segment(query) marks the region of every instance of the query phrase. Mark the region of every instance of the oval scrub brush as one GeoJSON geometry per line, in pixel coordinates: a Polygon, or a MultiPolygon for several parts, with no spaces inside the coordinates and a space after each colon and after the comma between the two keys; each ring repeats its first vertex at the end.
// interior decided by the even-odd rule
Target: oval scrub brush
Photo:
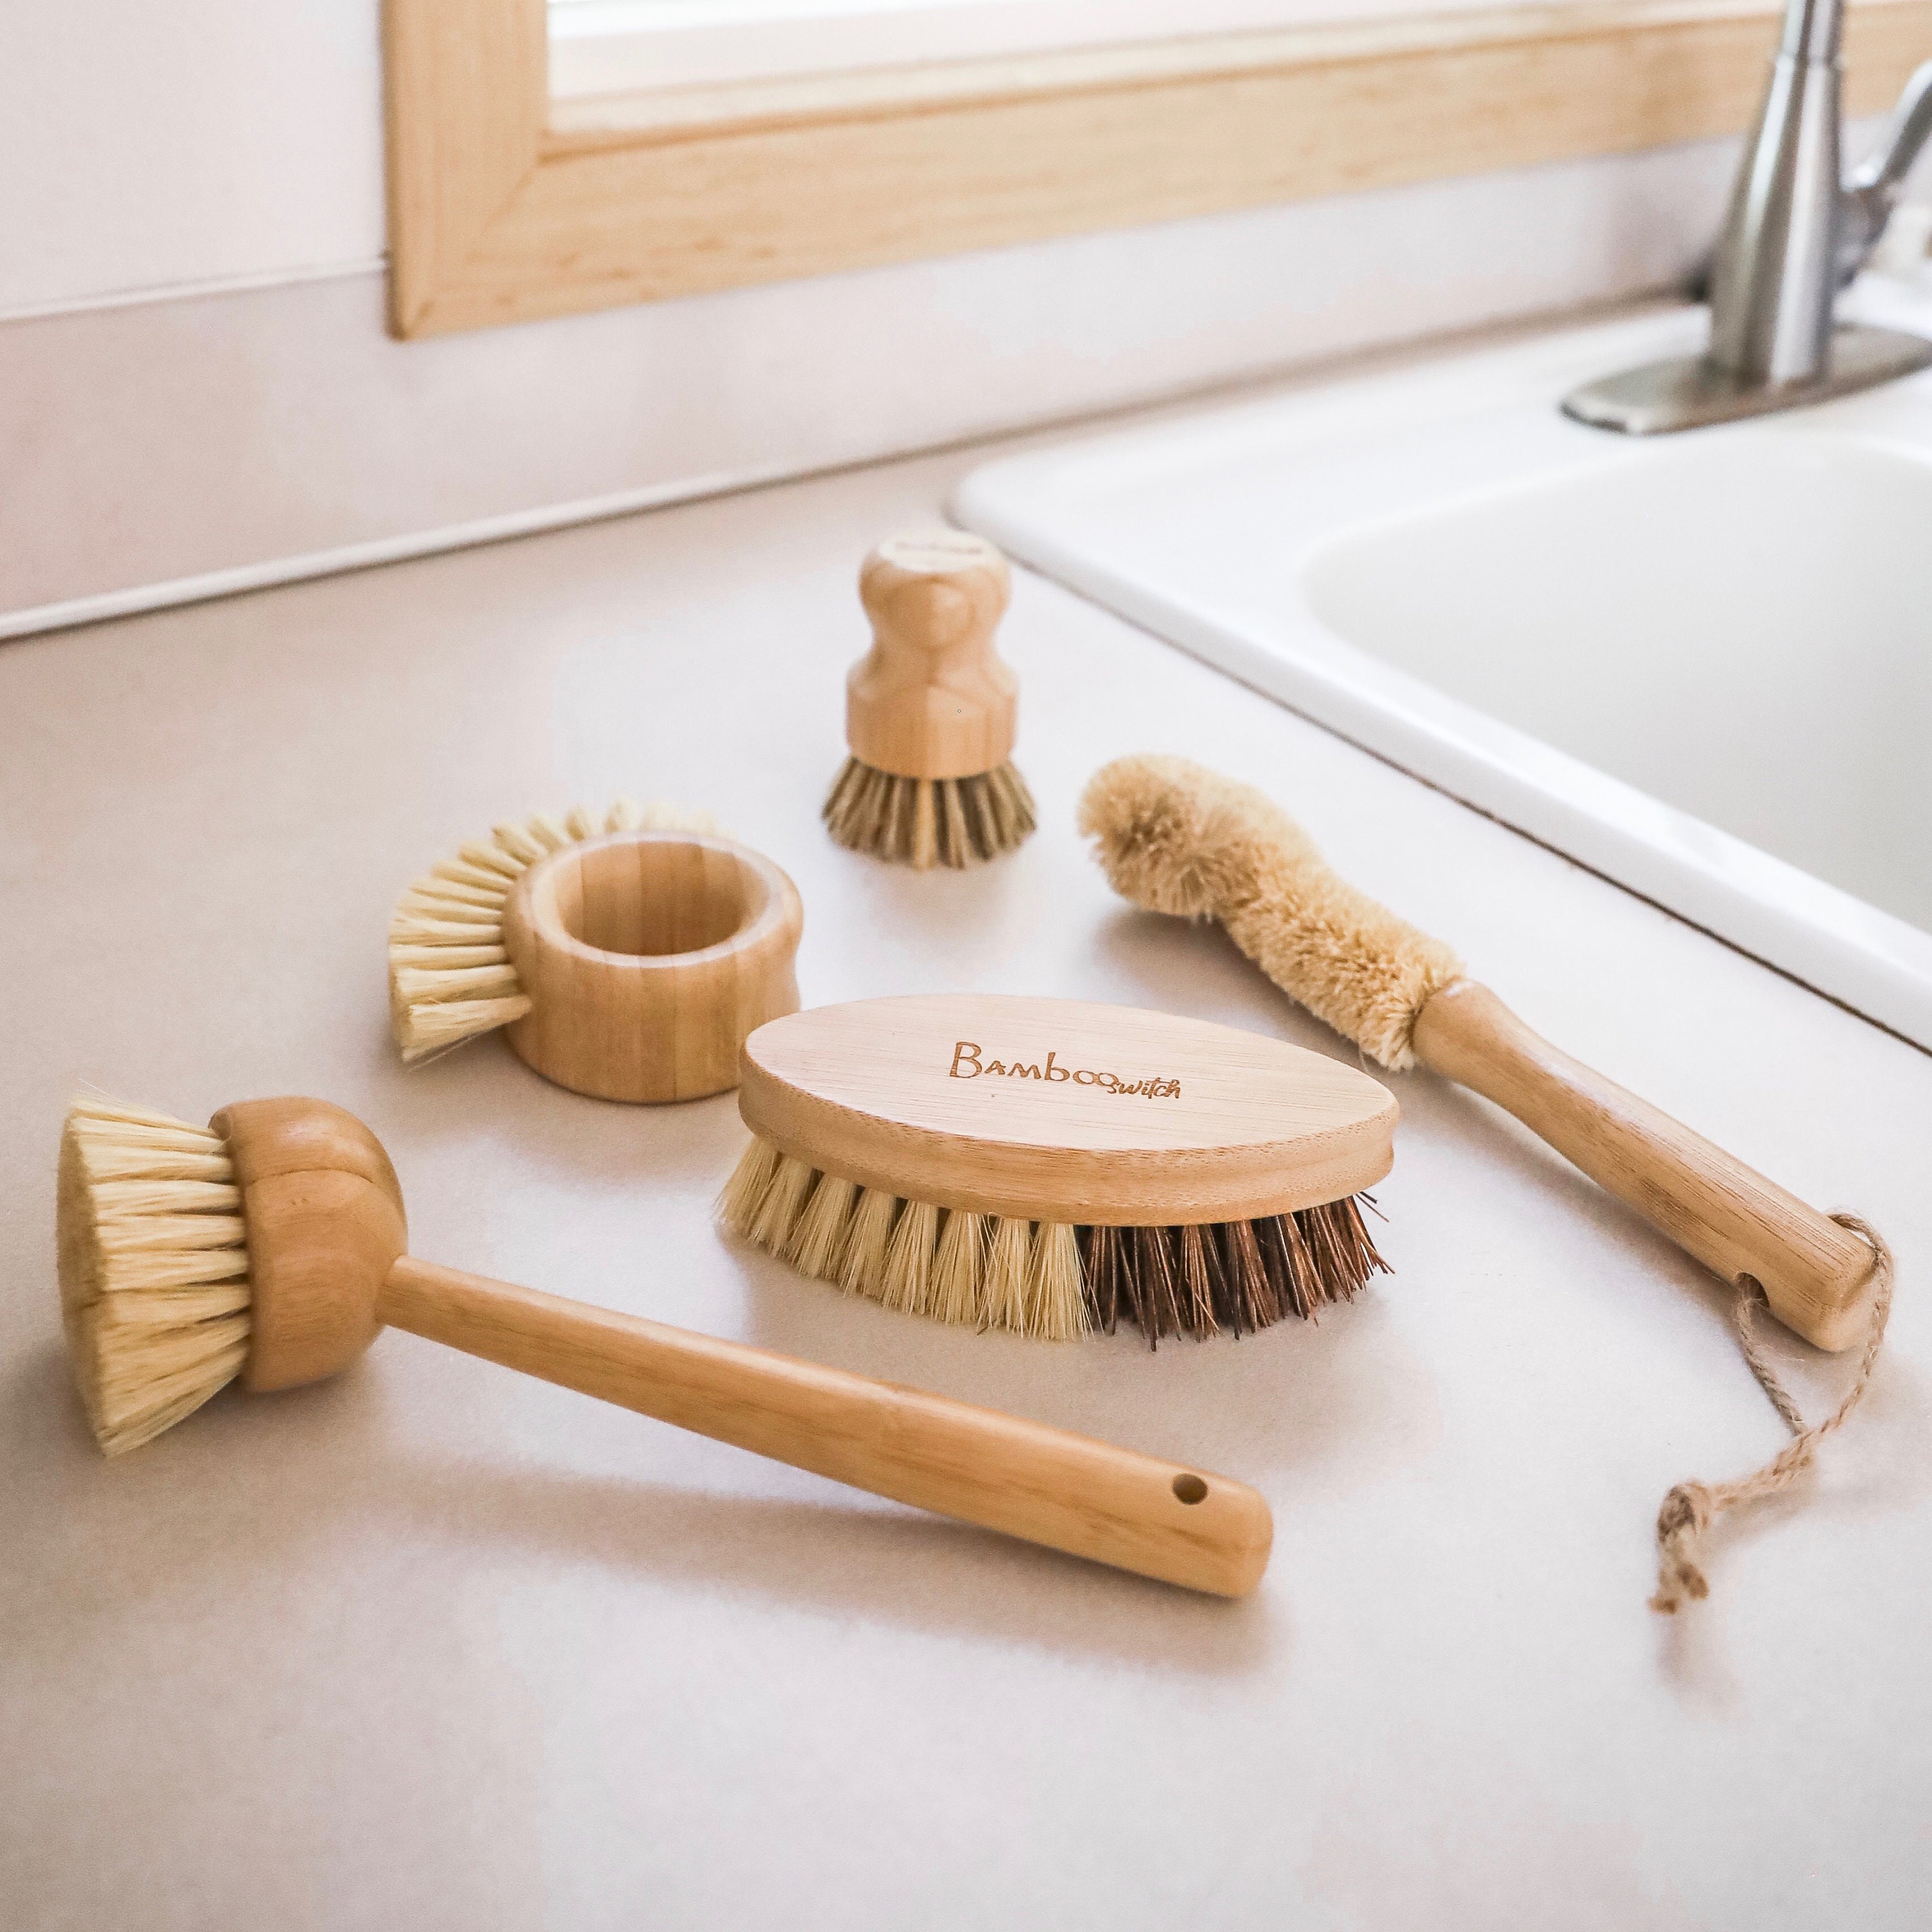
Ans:
{"type": "Polygon", "coordinates": [[[813,1010],[768,1024],[745,1043],[740,1111],[755,1136],[720,1201],[721,1219],[740,1236],[812,1275],[899,1310],[956,1324],[1061,1340],[1130,1319],[1147,1335],[1240,1334],[1349,1298],[1382,1268],[1354,1198],[1388,1172],[1396,1103],[1376,1082],[1324,1055],[1210,1023],[1124,1008],[1040,998],[921,994],[813,1010]]]}
{"type": "Polygon", "coordinates": [[[822,812],[834,840],[848,848],[919,868],[970,866],[1015,848],[1035,829],[1034,802],[1010,758],[1016,732],[1017,680],[994,650],[993,634],[1011,595],[1006,560],[991,543],[963,532],[944,530],[889,538],[868,556],[860,574],[860,595],[874,629],[873,646],[848,675],[847,729],[850,752],[822,812]]]}
{"type": "Polygon", "coordinates": [[[1304,832],[1261,792],[1178,758],[1131,757],[1109,764],[1088,783],[1078,818],[1115,890],[1150,911],[1219,920],[1242,950],[1290,996],[1391,1070],[1422,1064],[1498,1103],[1698,1262],[1738,1289],[1736,1317],[1747,1359],[1796,1437],[1773,1465],[1737,1484],[1679,1485],[1666,1499],[1658,1528],[1664,1558],[1655,1607],[1668,1611],[1706,1593],[1696,1548],[1712,1517],[1726,1507],[1789,1485],[1862,1394],[1882,1336],[1894,1276],[1889,1250],[1855,1216],[1822,1214],[1674,1120],[1542,1040],[1463,968],[1449,947],[1406,924],[1333,872],[1304,832]],[[1852,1393],[1826,1424],[1808,1430],[1751,1336],[1752,1310],[1759,1292],[1781,1322],[1818,1347],[1836,1352],[1864,1339],[1862,1367],[1852,1393]]]}
{"type": "Polygon", "coordinates": [[[723,1090],[735,1084],[739,1045],[751,1029],[798,1006],[794,964],[803,910],[791,880],[766,857],[716,832],[710,815],[620,801],[601,816],[575,807],[561,820],[547,814],[496,827],[490,841],[470,843],[410,885],[392,919],[388,952],[393,1032],[405,1063],[413,1064],[482,1033],[506,1027],[512,1050],[535,1070],[575,1091],[633,1103],[684,1100],[723,1090]]]}
{"type": "Polygon", "coordinates": [[[70,1112],[60,1151],[59,1280],[73,1366],[96,1438],[110,1455],[134,1448],[182,1420],[232,1379],[256,1391],[293,1388],[346,1369],[386,1324],[873,1492],[1112,1565],[1213,1594],[1240,1595],[1258,1582],[1268,1558],[1272,1524],[1265,1502],[1240,1483],[945,1398],[420,1262],[407,1256],[403,1204],[391,1162],[373,1134],[341,1109],[313,1100],[243,1102],[218,1113],[208,1130],[136,1108],[82,1101],[70,1112]]]}

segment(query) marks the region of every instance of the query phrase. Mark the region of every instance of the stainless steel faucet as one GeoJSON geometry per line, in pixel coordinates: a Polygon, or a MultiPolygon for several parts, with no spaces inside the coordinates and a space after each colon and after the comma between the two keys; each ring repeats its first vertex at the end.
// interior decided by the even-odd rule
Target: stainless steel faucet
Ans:
{"type": "Polygon", "coordinates": [[[1932,61],[1912,74],[1876,155],[1840,182],[1842,0],[1790,0],[1762,106],[1743,158],[1710,275],[1711,335],[1705,354],[1645,365],[1588,385],[1564,399],[1564,411],[1582,422],[1635,434],[1662,433],[1789,408],[1867,387],[1932,364],[1932,341],[1900,331],[1834,323],[1834,298],[1875,250],[1898,201],[1903,182],[1932,131],[1932,61]]]}

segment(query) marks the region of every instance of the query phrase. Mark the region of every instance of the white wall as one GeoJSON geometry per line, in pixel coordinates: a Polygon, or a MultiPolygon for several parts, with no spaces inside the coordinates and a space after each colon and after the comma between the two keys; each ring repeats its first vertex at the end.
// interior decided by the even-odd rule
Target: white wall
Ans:
{"type": "Polygon", "coordinates": [[[365,267],[383,252],[381,79],[376,0],[4,0],[0,34],[0,317],[136,292],[365,267]]]}
{"type": "MultiPolygon", "coordinates": [[[[364,268],[384,251],[380,0],[0,0],[0,319],[98,300],[364,268]]],[[[970,10],[984,16],[977,32],[1028,31],[1041,45],[1065,39],[1084,20],[1118,32],[1156,30],[1178,13],[1196,29],[1479,6],[1486,0],[1008,0],[970,10]]],[[[974,51],[979,44],[954,24],[939,52],[974,51]]],[[[937,30],[913,20],[902,36],[908,47],[937,30]]],[[[858,41],[880,38],[860,15],[858,41]]],[[[968,10],[948,7],[928,15],[951,20],[968,10]]],[[[784,38],[779,29],[763,28],[760,44],[784,38]]]]}

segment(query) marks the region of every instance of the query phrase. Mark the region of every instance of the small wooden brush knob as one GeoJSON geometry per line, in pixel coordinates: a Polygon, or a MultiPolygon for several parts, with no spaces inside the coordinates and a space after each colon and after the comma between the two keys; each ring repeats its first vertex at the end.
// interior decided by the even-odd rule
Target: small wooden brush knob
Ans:
{"type": "Polygon", "coordinates": [[[245,1225],[250,1303],[250,1351],[241,1378],[244,1387],[259,1393],[302,1385],[340,1372],[364,1352],[381,1327],[377,1307],[384,1280],[406,1246],[407,1229],[399,1184],[386,1151],[368,1127],[342,1108],[318,1100],[286,1096],[238,1102],[216,1114],[209,1126],[227,1143],[245,1225]]]}
{"type": "Polygon", "coordinates": [[[566,846],[523,873],[504,908],[504,944],[532,1008],[507,1029],[512,1047],[535,1070],[576,1092],[629,1102],[662,1102],[699,1098],[736,1085],[740,1047],[750,1031],[799,1007],[794,961],[804,916],[797,892],[784,872],[761,855],[723,837],[687,832],[615,832],[566,846]]]}
{"type": "Polygon", "coordinates": [[[860,572],[860,596],[873,627],[873,647],[854,668],[848,680],[848,741],[854,756],[874,769],[901,777],[933,780],[970,777],[994,770],[1010,758],[1016,734],[1017,680],[994,650],[994,632],[1010,598],[1010,574],[1006,560],[993,544],[964,532],[940,530],[888,538],[869,554],[860,572]]]}

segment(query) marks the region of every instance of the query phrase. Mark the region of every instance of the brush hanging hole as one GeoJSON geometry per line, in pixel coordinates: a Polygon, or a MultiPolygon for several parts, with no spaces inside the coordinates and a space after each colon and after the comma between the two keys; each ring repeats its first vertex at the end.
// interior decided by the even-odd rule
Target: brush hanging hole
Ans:
{"type": "Polygon", "coordinates": [[[503,943],[532,1010],[506,1028],[512,1049],[538,1072],[574,1090],[609,1100],[650,1102],[688,1100],[724,1091],[737,1084],[739,1049],[751,1030],[798,1009],[794,960],[804,916],[796,888],[782,869],[752,849],[716,835],[688,832],[633,831],[609,834],[562,847],[521,874],[504,908],[503,943]]]}
{"type": "Polygon", "coordinates": [[[1174,1478],[1172,1486],[1172,1491],[1178,1500],[1184,1504],[1192,1505],[1204,1502],[1208,1494],[1208,1484],[1200,1476],[1190,1473],[1185,1473],[1174,1478]]]}

